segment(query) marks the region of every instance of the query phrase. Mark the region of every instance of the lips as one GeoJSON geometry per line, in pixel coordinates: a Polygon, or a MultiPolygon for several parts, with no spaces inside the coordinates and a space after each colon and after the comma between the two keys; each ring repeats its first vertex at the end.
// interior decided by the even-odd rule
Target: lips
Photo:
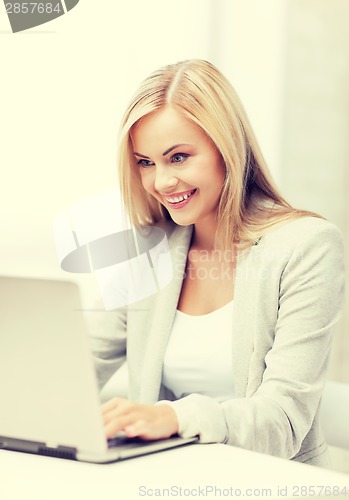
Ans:
{"type": "Polygon", "coordinates": [[[174,205],[178,203],[180,203],[187,200],[188,199],[196,192],[196,189],[192,189],[194,190],[186,191],[188,192],[179,193],[171,197],[167,196],[165,198],[167,202],[174,205]]]}

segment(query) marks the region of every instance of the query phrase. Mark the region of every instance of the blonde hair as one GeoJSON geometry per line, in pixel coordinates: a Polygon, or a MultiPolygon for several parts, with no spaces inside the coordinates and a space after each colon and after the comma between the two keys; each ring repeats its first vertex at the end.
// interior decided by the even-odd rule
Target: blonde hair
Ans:
{"type": "Polygon", "coordinates": [[[211,63],[201,60],[189,60],[166,66],[152,73],[141,85],[126,111],[121,124],[118,159],[121,190],[124,203],[132,223],[137,226],[151,224],[170,218],[168,210],[142,188],[139,170],[135,168],[130,133],[133,126],[142,118],[168,104],[203,129],[218,149],[225,163],[226,175],[222,190],[218,209],[216,239],[216,248],[230,249],[233,242],[243,249],[253,244],[273,225],[288,219],[309,215],[319,217],[317,214],[293,208],[280,194],[272,179],[243,107],[235,91],[227,79],[211,63]]]}

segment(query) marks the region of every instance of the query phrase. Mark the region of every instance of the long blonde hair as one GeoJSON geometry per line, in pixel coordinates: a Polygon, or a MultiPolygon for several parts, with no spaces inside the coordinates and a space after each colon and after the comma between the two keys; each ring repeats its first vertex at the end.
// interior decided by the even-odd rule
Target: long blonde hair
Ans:
{"type": "Polygon", "coordinates": [[[143,117],[168,104],[202,128],[215,144],[225,162],[226,174],[218,209],[216,239],[216,248],[230,249],[233,242],[242,248],[248,247],[256,242],[271,226],[282,221],[307,215],[319,217],[317,214],[293,208],[281,195],[273,181],[240,100],[230,83],[211,63],[201,60],[189,60],[166,66],[152,73],[142,84],[126,110],[121,125],[118,157],[119,175],[122,197],[131,221],[136,226],[152,224],[164,219],[170,219],[168,211],[142,187],[139,170],[135,167],[130,136],[131,128],[143,117]]]}

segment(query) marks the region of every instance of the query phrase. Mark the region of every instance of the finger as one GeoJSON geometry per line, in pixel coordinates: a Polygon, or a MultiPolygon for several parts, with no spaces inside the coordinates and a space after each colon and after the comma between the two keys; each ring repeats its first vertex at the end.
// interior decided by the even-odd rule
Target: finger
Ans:
{"type": "Polygon", "coordinates": [[[124,431],[125,427],[132,425],[137,421],[137,417],[133,414],[129,414],[118,418],[119,419],[114,419],[105,425],[105,432],[107,439],[108,439],[115,436],[122,431],[124,431]]]}
{"type": "Polygon", "coordinates": [[[119,398],[115,397],[105,403],[101,406],[102,413],[106,413],[115,408],[121,403],[124,401],[128,401],[123,398],[119,398]]]}
{"type": "Polygon", "coordinates": [[[149,424],[146,423],[144,419],[140,419],[142,420],[138,420],[131,424],[124,427],[124,430],[127,437],[134,437],[139,436],[142,434],[146,434],[149,429],[148,430],[149,424]]]}
{"type": "Polygon", "coordinates": [[[170,437],[172,433],[168,433],[158,428],[153,428],[155,426],[145,420],[139,420],[132,425],[125,426],[124,430],[126,437],[130,438],[137,437],[141,438],[143,440],[147,440],[164,439],[170,437]]]}
{"type": "Polygon", "coordinates": [[[125,416],[132,413],[133,412],[137,411],[138,407],[139,406],[126,400],[121,401],[117,406],[102,414],[104,423],[104,425],[108,424],[111,420],[116,420],[121,417],[125,416]]]}

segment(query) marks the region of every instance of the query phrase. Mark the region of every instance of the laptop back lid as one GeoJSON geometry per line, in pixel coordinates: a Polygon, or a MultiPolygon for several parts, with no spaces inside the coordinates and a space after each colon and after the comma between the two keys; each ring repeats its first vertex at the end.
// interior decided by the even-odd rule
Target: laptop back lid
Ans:
{"type": "Polygon", "coordinates": [[[1,400],[0,423],[0,436],[22,440],[42,442],[49,446],[55,447],[59,445],[93,453],[103,453],[107,448],[103,427],[97,385],[84,322],[77,285],[71,282],[9,277],[0,277],[0,396],[1,400]]]}

